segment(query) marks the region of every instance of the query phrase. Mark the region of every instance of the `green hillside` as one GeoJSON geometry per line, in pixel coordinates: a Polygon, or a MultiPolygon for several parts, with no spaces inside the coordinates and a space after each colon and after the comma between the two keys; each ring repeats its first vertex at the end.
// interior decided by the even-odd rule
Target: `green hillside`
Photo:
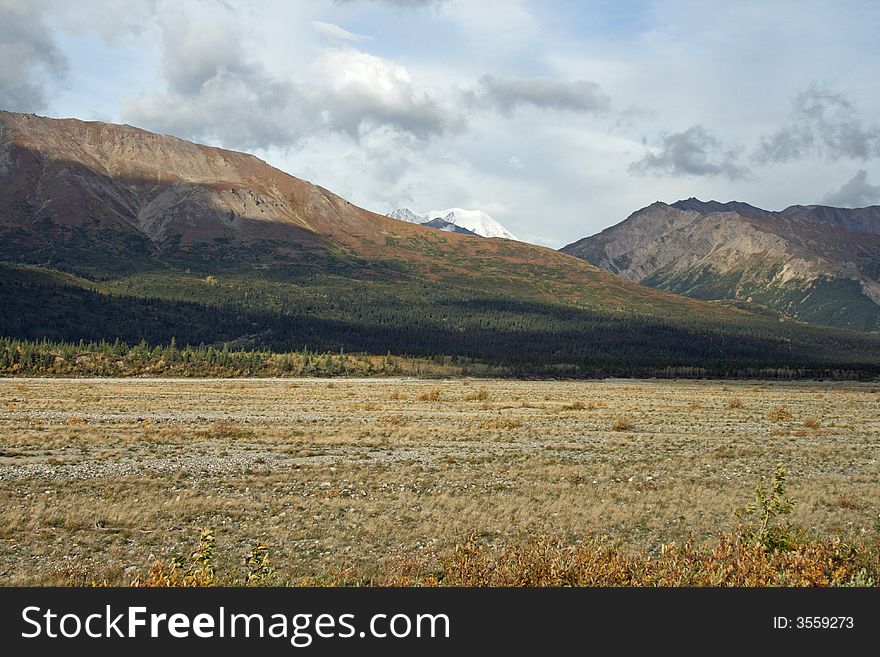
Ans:
{"type": "Polygon", "coordinates": [[[67,341],[119,341],[133,345],[142,341],[152,345],[205,345],[250,350],[386,353],[414,356],[454,356],[494,366],[511,375],[561,375],[572,376],[676,374],[724,376],[751,376],[766,368],[800,369],[805,374],[872,375],[880,368],[880,339],[859,333],[821,329],[724,308],[744,319],[739,323],[721,323],[711,319],[678,321],[631,313],[602,312],[419,280],[402,283],[323,276],[285,282],[238,274],[153,273],[97,283],[46,269],[0,264],[0,302],[8,311],[0,315],[0,334],[17,339],[67,341]]]}

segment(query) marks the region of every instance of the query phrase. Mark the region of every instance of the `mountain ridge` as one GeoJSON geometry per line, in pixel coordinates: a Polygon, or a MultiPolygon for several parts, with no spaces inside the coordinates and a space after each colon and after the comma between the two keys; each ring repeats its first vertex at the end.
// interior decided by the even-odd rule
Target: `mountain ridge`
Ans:
{"type": "Polygon", "coordinates": [[[815,205],[794,205],[779,211],[770,211],[737,201],[723,203],[690,198],[670,204],[657,202],[639,210],[620,223],[559,249],[635,282],[705,300],[732,299],[762,304],[801,320],[859,330],[880,330],[880,206],[852,209],[815,205]]]}

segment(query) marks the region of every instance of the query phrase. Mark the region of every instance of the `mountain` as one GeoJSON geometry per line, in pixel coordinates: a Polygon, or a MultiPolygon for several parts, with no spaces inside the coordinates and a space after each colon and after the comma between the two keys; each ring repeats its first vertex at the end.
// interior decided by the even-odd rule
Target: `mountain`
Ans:
{"type": "Polygon", "coordinates": [[[480,210],[467,210],[459,208],[451,208],[444,210],[437,210],[427,213],[429,217],[434,218],[439,217],[448,222],[467,229],[484,237],[497,237],[514,241],[519,239],[498,222],[486,213],[480,210]]]}
{"type": "Polygon", "coordinates": [[[450,232],[478,237],[479,235],[473,231],[445,220],[438,217],[429,221],[424,221],[421,225],[437,229],[443,231],[450,232]]]}
{"type": "Polygon", "coordinates": [[[402,208],[391,212],[387,216],[396,219],[416,224],[431,225],[432,221],[438,220],[461,227],[472,233],[485,237],[497,237],[519,241],[510,231],[486,213],[479,210],[467,210],[459,208],[452,208],[444,210],[437,210],[424,213],[416,213],[406,208],[402,208]]]}
{"type": "Polygon", "coordinates": [[[506,374],[552,376],[676,374],[743,375],[778,368],[863,375],[879,369],[880,339],[862,334],[809,327],[765,311],[690,299],[633,283],[569,255],[508,239],[484,239],[400,221],[364,210],[327,190],[273,168],[252,155],[204,146],[128,126],[0,112],[0,308],[0,335],[28,339],[124,341],[133,344],[199,344],[280,350],[345,351],[423,355],[438,359],[474,359],[501,367],[506,374]]]}
{"type": "Polygon", "coordinates": [[[428,215],[416,213],[406,208],[402,208],[391,212],[386,215],[391,218],[416,224],[420,224],[425,223],[428,219],[428,215]]]}
{"type": "Polygon", "coordinates": [[[700,299],[734,299],[763,305],[799,320],[858,330],[880,331],[880,206],[853,209],[796,205],[775,213],[739,202],[722,203],[691,198],[671,204],[657,202],[630,215],[626,220],[595,235],[565,246],[560,250],[636,282],[700,299]]]}

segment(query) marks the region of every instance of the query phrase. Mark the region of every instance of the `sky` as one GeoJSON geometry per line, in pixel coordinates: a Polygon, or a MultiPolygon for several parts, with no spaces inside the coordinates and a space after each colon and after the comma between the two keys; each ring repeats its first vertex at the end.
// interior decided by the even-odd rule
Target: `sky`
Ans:
{"type": "Polygon", "coordinates": [[[617,223],[648,203],[689,198],[744,201],[770,210],[815,202],[855,208],[880,203],[880,3],[872,1],[740,0],[733,2],[593,0],[174,0],[0,0],[0,109],[128,124],[200,142],[253,153],[276,167],[327,188],[368,209],[382,213],[404,206],[416,211],[445,207],[481,208],[524,240],[557,248],[617,223]]]}

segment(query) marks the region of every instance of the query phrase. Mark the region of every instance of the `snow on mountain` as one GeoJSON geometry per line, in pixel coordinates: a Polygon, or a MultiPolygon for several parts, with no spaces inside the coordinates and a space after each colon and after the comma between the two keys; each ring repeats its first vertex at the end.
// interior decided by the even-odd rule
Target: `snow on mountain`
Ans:
{"type": "Polygon", "coordinates": [[[405,208],[401,208],[390,213],[386,216],[412,223],[425,224],[435,219],[439,219],[458,226],[484,237],[499,237],[519,241],[517,237],[485,212],[478,210],[468,210],[460,208],[453,208],[422,213],[417,213],[405,208]]]}
{"type": "Polygon", "coordinates": [[[430,218],[440,217],[446,221],[467,229],[485,237],[499,237],[518,241],[518,238],[498,222],[486,213],[480,210],[469,210],[458,208],[428,212],[430,218]]]}
{"type": "Polygon", "coordinates": [[[427,216],[413,212],[406,208],[401,208],[387,214],[388,217],[411,223],[420,224],[424,223],[429,220],[427,216]]]}

